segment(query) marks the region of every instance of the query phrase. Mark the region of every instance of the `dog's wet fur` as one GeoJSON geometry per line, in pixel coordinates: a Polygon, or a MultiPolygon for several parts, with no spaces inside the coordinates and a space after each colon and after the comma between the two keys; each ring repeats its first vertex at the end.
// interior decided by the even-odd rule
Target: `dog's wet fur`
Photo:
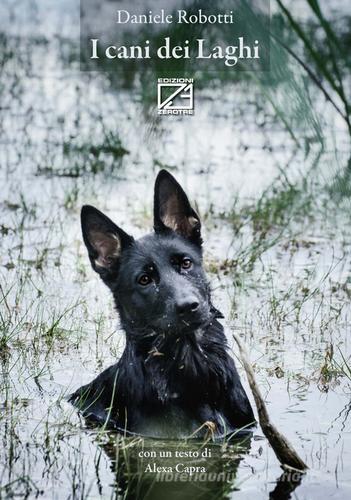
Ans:
{"type": "Polygon", "coordinates": [[[136,240],[121,229],[102,213],[92,206],[83,206],[81,216],[83,237],[92,266],[112,292],[126,338],[125,350],[117,363],[107,369],[89,384],[79,389],[69,398],[87,419],[127,432],[153,437],[174,438],[205,435],[209,430],[217,437],[229,434],[241,428],[253,425],[255,421],[250,403],[242,386],[233,360],[229,354],[223,327],[218,320],[223,315],[212,305],[209,286],[202,265],[201,220],[191,206],[184,191],[171,174],[162,169],[156,179],[154,201],[154,232],[136,240]]]}

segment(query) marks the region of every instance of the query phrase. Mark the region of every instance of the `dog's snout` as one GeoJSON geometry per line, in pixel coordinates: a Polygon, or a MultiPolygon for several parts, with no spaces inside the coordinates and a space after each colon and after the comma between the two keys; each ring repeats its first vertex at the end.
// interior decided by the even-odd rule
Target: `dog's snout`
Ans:
{"type": "Polygon", "coordinates": [[[190,298],[179,301],[176,306],[177,312],[180,316],[185,316],[194,313],[198,310],[200,305],[198,301],[194,298],[190,298]]]}

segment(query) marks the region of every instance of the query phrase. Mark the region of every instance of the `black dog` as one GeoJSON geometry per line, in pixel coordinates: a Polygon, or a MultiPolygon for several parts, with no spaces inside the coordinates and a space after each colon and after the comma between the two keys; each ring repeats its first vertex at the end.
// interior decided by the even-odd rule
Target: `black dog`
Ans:
{"type": "Polygon", "coordinates": [[[157,437],[183,437],[195,434],[200,437],[210,428],[217,437],[254,423],[253,412],[238,375],[233,359],[229,356],[223,328],[216,318],[224,317],[211,303],[209,286],[202,267],[201,226],[197,213],[192,209],[182,188],[167,171],[162,170],[156,179],[154,201],[154,232],[136,241],[99,211],[91,206],[84,206],[81,215],[83,236],[92,266],[112,292],[126,336],[126,345],[121,359],[101,374],[91,383],[79,389],[69,398],[81,411],[85,417],[128,432],[157,437]]]}

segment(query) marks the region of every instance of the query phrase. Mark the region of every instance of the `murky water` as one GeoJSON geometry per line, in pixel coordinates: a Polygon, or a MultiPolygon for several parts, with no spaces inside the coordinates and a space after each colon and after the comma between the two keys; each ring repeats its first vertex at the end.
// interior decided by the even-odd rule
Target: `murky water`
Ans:
{"type": "MultiPolygon", "coordinates": [[[[146,110],[139,91],[117,90],[103,74],[80,74],[70,41],[59,43],[55,3],[30,2],[38,40],[29,47],[7,34],[1,40],[0,102],[1,106],[0,171],[1,186],[0,315],[0,362],[1,498],[23,495],[47,498],[91,498],[135,495],[138,490],[144,498],[155,476],[151,473],[135,475],[141,443],[132,440],[128,449],[121,439],[95,429],[88,430],[64,397],[115,361],[123,349],[123,337],[107,291],[90,268],[80,234],[79,213],[82,203],[93,203],[136,237],[151,229],[153,179],[161,166],[170,169],[197,203],[204,222],[206,261],[216,306],[225,314],[229,341],[233,328],[239,331],[248,348],[257,377],[274,423],[290,440],[310,467],[306,475],[295,482],[295,498],[350,498],[351,492],[350,380],[342,370],[350,355],[350,229],[345,205],[328,204],[325,186],[346,163],[349,153],[348,138],[342,124],[317,96],[313,104],[324,129],[325,147],[315,142],[307,152],[297,146],[275,115],[258,83],[243,83],[197,92],[195,116],[182,118],[167,117],[158,122],[153,106],[146,110]],[[264,246],[256,237],[249,219],[240,229],[234,216],[253,204],[283,171],[289,182],[297,182],[314,168],[310,189],[317,195],[296,213],[288,207],[280,227],[267,230],[264,246]],[[47,22],[48,29],[43,31],[43,19],[54,19],[56,23],[47,22]],[[120,154],[110,147],[122,146],[127,152],[120,154]],[[128,474],[120,468],[127,463],[128,474]]],[[[232,473],[227,482],[202,484],[209,498],[289,498],[289,481],[280,478],[282,470],[258,427],[249,441],[221,451],[214,446],[213,456],[205,460],[210,471],[232,473]]],[[[15,3],[3,2],[4,16],[12,4],[11,33],[27,35],[28,23],[23,21],[15,3]]],[[[63,34],[73,35],[78,13],[75,2],[65,2],[62,9],[65,17],[63,34]]],[[[186,499],[200,494],[201,482],[176,483],[186,499]]],[[[152,498],[173,497],[172,486],[162,482],[152,498]]],[[[145,443],[145,449],[181,448],[185,443],[145,443]]]]}

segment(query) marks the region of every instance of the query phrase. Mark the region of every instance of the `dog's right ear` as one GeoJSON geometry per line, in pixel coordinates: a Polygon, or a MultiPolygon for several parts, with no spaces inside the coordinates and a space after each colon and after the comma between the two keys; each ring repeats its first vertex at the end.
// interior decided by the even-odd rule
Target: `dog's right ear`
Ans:
{"type": "Polygon", "coordinates": [[[93,269],[104,279],[108,280],[116,278],[119,266],[119,261],[122,251],[132,245],[134,239],[126,233],[115,224],[104,214],[92,206],[86,205],[82,207],[81,216],[81,224],[83,237],[93,269]]]}

